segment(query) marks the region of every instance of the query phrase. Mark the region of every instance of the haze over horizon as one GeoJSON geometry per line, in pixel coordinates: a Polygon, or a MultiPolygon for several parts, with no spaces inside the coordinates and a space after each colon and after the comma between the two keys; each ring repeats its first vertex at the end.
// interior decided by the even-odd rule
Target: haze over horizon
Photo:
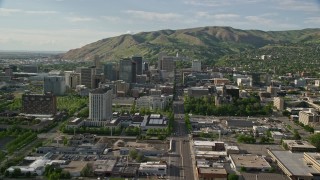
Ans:
{"type": "Polygon", "coordinates": [[[181,29],[208,26],[229,26],[240,29],[256,29],[266,31],[292,30],[310,28],[320,28],[320,0],[310,0],[306,1],[298,0],[227,0],[223,1],[219,0],[176,0],[172,1],[166,0],[159,1],[155,0],[123,0],[115,1],[93,0],[29,0],[26,2],[19,0],[0,0],[0,22],[3,26],[0,27],[0,50],[8,50],[15,51],[19,50],[30,51],[66,51],[70,49],[77,48],[89,43],[102,39],[128,33],[136,33],[144,31],[152,31],[164,29],[181,29]]]}

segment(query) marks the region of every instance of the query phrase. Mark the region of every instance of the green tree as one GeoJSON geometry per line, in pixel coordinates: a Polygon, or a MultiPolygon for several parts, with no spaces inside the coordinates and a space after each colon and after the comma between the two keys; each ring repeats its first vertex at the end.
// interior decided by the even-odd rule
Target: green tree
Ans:
{"type": "Polygon", "coordinates": [[[92,173],[92,169],[90,165],[88,165],[84,167],[80,174],[82,175],[80,176],[89,177],[92,173]]]}
{"type": "Polygon", "coordinates": [[[13,177],[18,177],[22,175],[21,173],[21,169],[19,168],[15,168],[11,175],[13,177]]]}
{"type": "Polygon", "coordinates": [[[136,158],[137,162],[143,162],[145,159],[144,155],[142,153],[138,153],[137,157],[136,158]]]}
{"type": "Polygon", "coordinates": [[[298,130],[295,129],[293,134],[293,138],[296,140],[300,140],[301,138],[300,134],[299,134],[298,130]]]}
{"type": "Polygon", "coordinates": [[[26,178],[30,178],[31,177],[31,173],[29,171],[25,174],[26,178]]]}
{"type": "Polygon", "coordinates": [[[309,138],[310,143],[315,146],[319,151],[320,149],[320,133],[316,133],[316,134],[311,135],[309,138]]]}
{"type": "Polygon", "coordinates": [[[246,172],[247,171],[246,167],[242,167],[244,166],[240,167],[240,172],[246,172]]]}
{"type": "Polygon", "coordinates": [[[238,136],[237,141],[240,143],[254,144],[256,142],[255,138],[251,135],[246,135],[242,134],[238,136]]]}
{"type": "Polygon", "coordinates": [[[4,177],[9,177],[10,176],[10,172],[9,171],[5,171],[4,175],[6,176],[4,177]]]}
{"type": "Polygon", "coordinates": [[[235,174],[231,173],[232,174],[229,174],[227,179],[230,180],[238,180],[239,178],[239,176],[235,174]]]}
{"type": "Polygon", "coordinates": [[[263,135],[260,139],[260,143],[262,144],[269,143],[269,138],[264,136],[263,135]]]}
{"type": "Polygon", "coordinates": [[[131,150],[130,149],[129,155],[132,159],[136,159],[138,155],[138,151],[135,149],[131,150]]]}

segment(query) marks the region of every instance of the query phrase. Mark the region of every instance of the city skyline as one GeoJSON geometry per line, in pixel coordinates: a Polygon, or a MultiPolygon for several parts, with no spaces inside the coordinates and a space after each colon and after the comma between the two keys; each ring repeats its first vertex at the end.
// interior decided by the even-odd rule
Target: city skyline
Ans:
{"type": "Polygon", "coordinates": [[[18,0],[0,0],[0,23],[4,25],[0,29],[0,50],[55,51],[65,51],[91,43],[101,39],[128,33],[131,34],[147,31],[152,31],[164,29],[180,29],[207,26],[229,26],[240,29],[255,29],[267,31],[291,30],[309,28],[316,28],[320,27],[320,0],[303,1],[295,0],[284,0],[280,1],[272,0],[230,0],[226,1],[210,0],[177,0],[173,1],[165,0],[161,1],[151,0],[126,0],[114,1],[92,0],[29,0],[28,3],[18,0]]]}

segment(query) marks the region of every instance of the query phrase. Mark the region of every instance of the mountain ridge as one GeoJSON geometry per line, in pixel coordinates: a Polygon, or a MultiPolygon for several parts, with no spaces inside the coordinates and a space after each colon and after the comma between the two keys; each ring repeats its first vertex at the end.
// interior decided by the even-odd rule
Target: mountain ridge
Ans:
{"type": "Polygon", "coordinates": [[[311,28],[299,30],[277,31],[247,30],[236,29],[231,27],[217,26],[208,26],[206,27],[198,27],[194,28],[173,30],[167,29],[157,31],[141,32],[134,34],[125,34],[118,36],[102,39],[79,48],[69,50],[69,51],[62,55],[62,59],[77,59],[92,60],[95,55],[99,55],[103,61],[116,60],[137,54],[141,55],[147,59],[156,59],[159,52],[166,52],[169,54],[174,54],[178,53],[192,58],[201,59],[208,61],[213,61],[218,59],[225,55],[232,53],[238,53],[247,49],[260,48],[271,44],[310,43],[320,43],[320,28],[311,28]]]}

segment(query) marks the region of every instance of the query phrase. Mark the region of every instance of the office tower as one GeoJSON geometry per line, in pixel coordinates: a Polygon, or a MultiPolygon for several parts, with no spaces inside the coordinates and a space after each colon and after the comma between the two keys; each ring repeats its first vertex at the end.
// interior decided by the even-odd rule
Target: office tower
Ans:
{"type": "Polygon", "coordinates": [[[89,119],[92,121],[102,121],[111,120],[112,116],[112,89],[110,88],[104,87],[102,88],[98,88],[90,91],[89,96],[89,119]]]}
{"type": "Polygon", "coordinates": [[[137,63],[133,61],[132,62],[132,68],[131,77],[131,81],[132,83],[136,83],[137,68],[137,63]]]}
{"type": "Polygon", "coordinates": [[[95,55],[94,58],[94,64],[95,68],[100,69],[102,69],[102,65],[100,61],[100,57],[97,55],[95,55]]]}
{"type": "Polygon", "coordinates": [[[128,83],[132,83],[136,82],[136,63],[134,62],[130,59],[127,58],[125,59],[120,60],[119,69],[119,80],[122,80],[128,83]]]}
{"type": "Polygon", "coordinates": [[[65,94],[66,88],[65,77],[63,76],[47,76],[49,77],[44,77],[44,83],[43,87],[44,89],[44,93],[50,92],[57,96],[61,96],[65,94]]]}
{"type": "Polygon", "coordinates": [[[143,65],[143,71],[145,72],[149,70],[149,66],[148,62],[144,62],[143,65]]]}
{"type": "Polygon", "coordinates": [[[133,56],[132,59],[132,61],[136,63],[136,73],[137,75],[141,75],[143,73],[142,68],[142,57],[140,56],[133,56]]]}
{"type": "Polygon", "coordinates": [[[111,81],[115,81],[116,80],[116,76],[115,65],[114,63],[108,63],[104,65],[104,74],[105,78],[111,81]]]}
{"type": "Polygon", "coordinates": [[[168,72],[173,72],[175,68],[175,57],[165,56],[163,57],[162,58],[162,69],[160,70],[166,70],[168,72]]]}
{"type": "Polygon", "coordinates": [[[22,113],[29,114],[40,114],[53,115],[56,113],[57,109],[57,107],[56,96],[55,96],[51,93],[46,93],[44,94],[23,94],[22,97],[22,113]]]}
{"type": "Polygon", "coordinates": [[[95,75],[95,68],[93,67],[81,67],[76,69],[77,72],[80,73],[80,81],[81,85],[85,85],[87,88],[91,89],[92,87],[92,76],[95,75]]]}
{"type": "Polygon", "coordinates": [[[70,88],[70,75],[74,72],[72,71],[64,71],[65,81],[67,87],[70,88]]]}
{"type": "Polygon", "coordinates": [[[80,77],[80,73],[76,73],[74,72],[70,74],[68,82],[69,83],[68,86],[73,89],[74,89],[79,85],[81,84],[80,77]]]}
{"type": "Polygon", "coordinates": [[[93,75],[92,80],[92,86],[91,84],[92,89],[98,88],[100,83],[105,83],[105,76],[102,74],[95,74],[97,75],[93,75]]]}
{"type": "Polygon", "coordinates": [[[160,70],[162,70],[162,60],[165,55],[166,57],[166,53],[162,52],[160,52],[158,58],[158,65],[157,69],[160,70]]]}
{"type": "Polygon", "coordinates": [[[193,60],[192,63],[192,71],[199,72],[201,71],[201,61],[197,60],[193,60]]]}

